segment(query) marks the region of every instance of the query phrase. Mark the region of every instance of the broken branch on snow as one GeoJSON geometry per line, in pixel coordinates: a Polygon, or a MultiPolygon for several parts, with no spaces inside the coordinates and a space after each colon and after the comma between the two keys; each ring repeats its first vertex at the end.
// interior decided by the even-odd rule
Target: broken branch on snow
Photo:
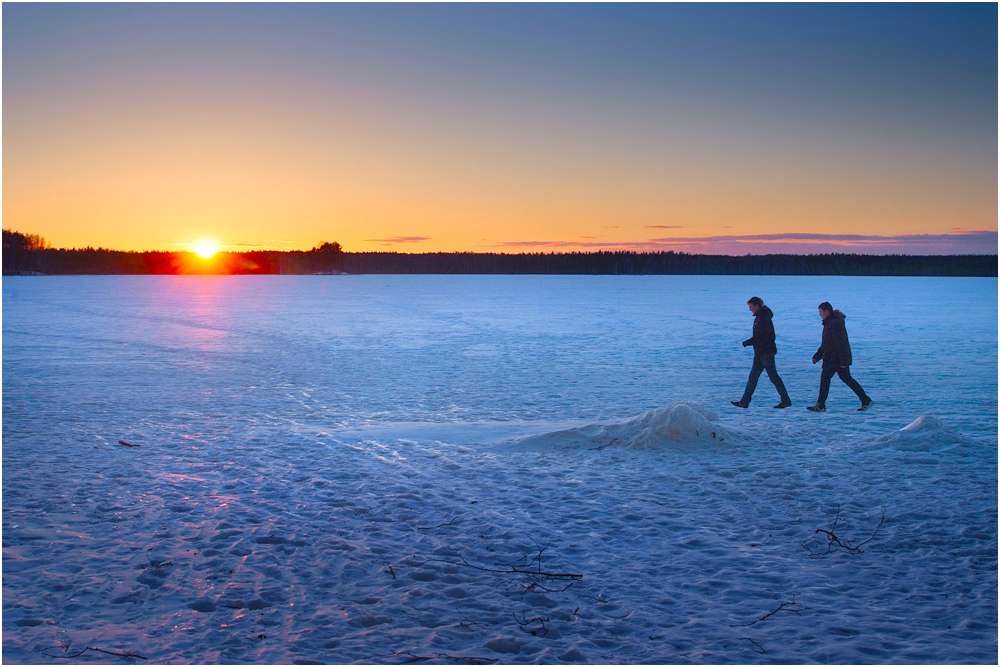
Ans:
{"type": "Polygon", "coordinates": [[[741,640],[749,641],[756,646],[755,652],[762,654],[767,653],[757,642],[752,639],[748,637],[742,637],[741,640]]]}
{"type": "Polygon", "coordinates": [[[806,544],[806,548],[809,552],[809,556],[822,556],[831,553],[834,547],[839,547],[850,553],[855,555],[864,553],[861,547],[874,539],[885,521],[886,510],[883,508],[880,520],[872,535],[863,541],[855,545],[846,539],[838,536],[835,532],[840,516],[840,507],[838,506],[837,513],[832,526],[830,530],[816,529],[814,534],[822,533],[827,536],[827,548],[825,552],[815,552],[806,544]]]}
{"type": "Polygon", "coordinates": [[[742,627],[751,626],[772,616],[781,611],[789,611],[794,613],[797,615],[804,611],[812,608],[806,607],[802,607],[795,600],[794,595],[791,602],[782,602],[777,608],[772,611],[749,623],[739,624],[730,624],[730,627],[742,627]]]}

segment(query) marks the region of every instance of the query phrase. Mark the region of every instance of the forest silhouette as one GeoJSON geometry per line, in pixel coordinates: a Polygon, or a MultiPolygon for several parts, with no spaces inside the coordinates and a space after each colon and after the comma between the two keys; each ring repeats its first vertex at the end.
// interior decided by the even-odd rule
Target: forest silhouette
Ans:
{"type": "Polygon", "coordinates": [[[39,236],[4,229],[3,234],[3,275],[178,274],[244,275],[251,274],[530,274],[629,275],[860,275],[883,276],[998,276],[998,255],[875,255],[834,253],[807,255],[780,254],[732,256],[661,252],[607,251],[559,253],[490,253],[456,252],[449,253],[345,252],[338,242],[324,242],[307,251],[270,251],[220,252],[206,260],[190,252],[146,251],[122,251],[103,248],[53,249],[39,236]]]}

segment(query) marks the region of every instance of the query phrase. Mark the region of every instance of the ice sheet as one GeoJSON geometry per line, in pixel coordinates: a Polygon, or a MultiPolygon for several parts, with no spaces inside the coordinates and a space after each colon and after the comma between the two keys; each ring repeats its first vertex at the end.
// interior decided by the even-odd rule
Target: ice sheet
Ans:
{"type": "MultiPolygon", "coordinates": [[[[156,663],[465,662],[556,663],[995,662],[997,654],[997,282],[973,279],[503,276],[197,277],[4,278],[3,289],[3,660],[12,663],[61,663],[88,647],[141,655],[156,663]],[[821,336],[816,304],[827,299],[847,314],[857,377],[877,404],[858,414],[856,397],[835,377],[826,414],[804,411],[815,399],[820,370],[809,362],[821,336]],[[778,395],[764,376],[749,410],[734,408],[750,368],[748,298],[757,293],[775,311],[779,367],[795,406],[773,411],[778,395]]],[[[73,663],[129,661],[90,649],[73,663]]]]}

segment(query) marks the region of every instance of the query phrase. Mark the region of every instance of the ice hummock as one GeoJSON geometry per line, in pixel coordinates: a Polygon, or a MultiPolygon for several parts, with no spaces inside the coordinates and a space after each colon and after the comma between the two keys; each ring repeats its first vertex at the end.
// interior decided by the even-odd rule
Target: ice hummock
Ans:
{"type": "Polygon", "coordinates": [[[926,452],[959,446],[974,444],[970,439],[947,426],[941,419],[933,416],[923,415],[897,431],[871,438],[854,449],[859,450],[893,449],[898,451],[921,452],[926,452]]]}
{"type": "Polygon", "coordinates": [[[620,423],[596,424],[544,433],[520,439],[513,444],[517,449],[535,449],[549,447],[583,447],[601,449],[611,446],[642,449],[652,449],[667,446],[691,446],[734,445],[747,435],[739,428],[721,423],[717,413],[694,401],[680,401],[666,407],[653,409],[620,423]]]}

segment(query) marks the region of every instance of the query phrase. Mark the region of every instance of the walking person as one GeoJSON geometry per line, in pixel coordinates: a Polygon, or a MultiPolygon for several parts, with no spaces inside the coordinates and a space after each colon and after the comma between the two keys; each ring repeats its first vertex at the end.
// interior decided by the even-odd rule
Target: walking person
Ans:
{"type": "Polygon", "coordinates": [[[852,363],[852,356],[845,324],[846,316],[838,310],[834,310],[830,302],[823,302],[817,307],[823,326],[822,341],[820,347],[811,359],[814,364],[823,360],[819,396],[815,405],[806,408],[814,412],[826,412],[825,402],[828,396],[831,380],[835,374],[856,393],[861,401],[861,406],[857,411],[866,411],[872,404],[872,400],[865,392],[859,383],[851,376],[849,367],[852,363]]]}
{"type": "Polygon", "coordinates": [[[734,406],[748,408],[762,371],[766,370],[768,377],[779,393],[780,401],[774,408],[782,409],[792,405],[783,382],[776,371],[774,356],[777,350],[775,342],[776,336],[772,321],[773,313],[763,302],[761,298],[754,296],[747,302],[749,310],[755,317],[753,327],[753,336],[742,343],[743,347],[754,346],[754,359],[743,396],[739,401],[730,401],[734,406]]]}

